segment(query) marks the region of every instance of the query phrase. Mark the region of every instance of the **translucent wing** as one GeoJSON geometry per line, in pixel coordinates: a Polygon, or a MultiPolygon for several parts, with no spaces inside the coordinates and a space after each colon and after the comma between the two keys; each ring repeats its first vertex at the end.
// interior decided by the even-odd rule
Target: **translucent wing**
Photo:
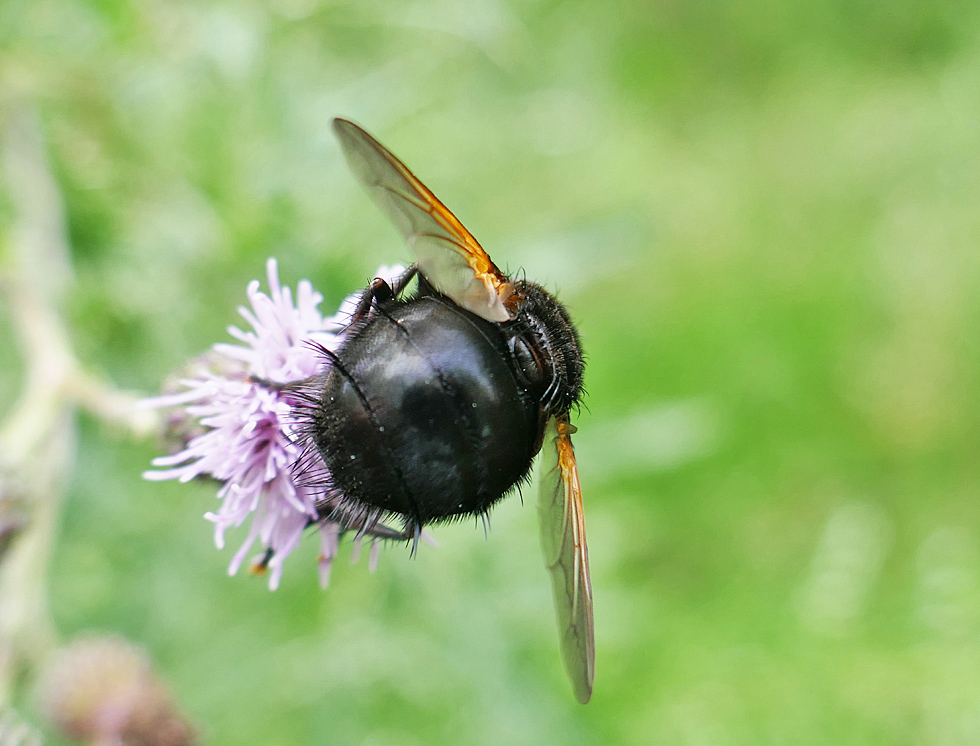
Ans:
{"type": "Polygon", "coordinates": [[[574,430],[567,418],[550,418],[546,429],[542,452],[539,507],[542,547],[553,588],[563,661],[579,702],[586,704],[591,697],[594,677],[594,636],[592,595],[581,490],[570,435],[574,430]]]}
{"type": "Polygon", "coordinates": [[[460,222],[402,162],[367,132],[352,122],[339,118],[333,120],[333,129],[340,142],[350,168],[377,204],[402,233],[415,253],[420,271],[431,285],[462,307],[488,320],[500,322],[509,320],[511,316],[504,303],[513,292],[512,285],[474,238],[460,222]]]}

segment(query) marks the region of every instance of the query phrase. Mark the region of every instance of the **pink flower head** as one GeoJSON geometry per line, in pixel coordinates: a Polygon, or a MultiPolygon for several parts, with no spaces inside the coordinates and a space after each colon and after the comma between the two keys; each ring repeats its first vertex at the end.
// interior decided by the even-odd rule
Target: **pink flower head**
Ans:
{"type": "MultiPolygon", "coordinates": [[[[268,295],[260,290],[258,280],[250,282],[246,292],[251,307],[239,307],[239,312],[251,328],[250,332],[231,326],[228,331],[240,344],[215,343],[211,353],[201,359],[190,377],[179,380],[180,392],[144,400],[144,407],[179,407],[204,430],[188,439],[179,452],[152,460],[157,470],[144,472],[145,479],[189,481],[204,475],[223,483],[217,493],[222,505],[204,516],[215,524],[215,544],[223,549],[227,529],[241,526],[251,516],[248,535],[229,564],[229,575],[235,575],[257,539],[263,549],[251,566],[260,572],[268,566],[270,590],[278,587],[285,558],[297,547],[307,526],[316,525],[321,537],[320,584],[326,586],[342,529],[338,524],[321,520],[316,509],[317,489],[296,480],[293,467],[303,454],[302,446],[294,442],[290,395],[255,381],[287,384],[312,377],[326,363],[317,346],[332,350],[338,347],[358,296],[347,297],[336,315],[324,318],[317,308],[323,299],[306,279],[298,283],[295,301],[289,288],[280,286],[276,260],[267,260],[268,295]]],[[[380,267],[377,276],[389,279],[403,272],[403,267],[380,267]]],[[[372,568],[376,560],[376,546],[372,547],[372,568]]]]}

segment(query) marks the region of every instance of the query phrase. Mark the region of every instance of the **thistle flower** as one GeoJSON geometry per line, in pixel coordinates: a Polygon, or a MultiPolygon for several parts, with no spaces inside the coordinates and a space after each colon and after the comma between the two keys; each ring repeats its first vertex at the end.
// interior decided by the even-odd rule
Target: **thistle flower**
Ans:
{"type": "MultiPolygon", "coordinates": [[[[309,378],[325,363],[316,346],[337,349],[356,303],[356,294],[346,298],[336,315],[325,318],[317,308],[324,298],[304,279],[297,286],[295,304],[290,289],[280,285],[276,260],[267,260],[268,295],[260,290],[259,281],[251,282],[246,291],[250,307],[239,307],[239,312],[251,328],[248,332],[232,326],[227,330],[240,344],[219,343],[192,365],[189,373],[178,381],[176,392],[145,400],[143,406],[184,408],[171,422],[182,441],[179,452],[152,460],[159,470],[143,473],[148,480],[177,479],[184,482],[206,475],[222,483],[216,496],[222,501],[218,511],[205,514],[215,525],[215,544],[223,549],[226,531],[251,519],[247,537],[230,562],[229,575],[236,574],[256,541],[265,549],[252,562],[253,571],[270,570],[269,589],[278,588],[284,560],[298,545],[305,529],[315,523],[321,538],[320,581],[325,588],[341,534],[340,525],[321,520],[316,509],[316,489],[295,479],[293,469],[304,449],[294,441],[290,394],[257,381],[285,384],[309,378]]],[[[391,279],[404,269],[380,267],[377,276],[391,279]]],[[[378,552],[374,544],[370,563],[373,570],[378,552]]],[[[322,459],[316,468],[327,471],[322,459]]]]}

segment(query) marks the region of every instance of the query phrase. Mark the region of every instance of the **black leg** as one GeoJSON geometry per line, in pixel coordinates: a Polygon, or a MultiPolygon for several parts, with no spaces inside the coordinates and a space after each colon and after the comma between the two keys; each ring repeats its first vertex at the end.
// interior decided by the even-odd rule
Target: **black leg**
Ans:
{"type": "Polygon", "coordinates": [[[418,265],[416,263],[409,266],[400,276],[396,278],[392,287],[392,290],[394,297],[401,295],[411,281],[416,275],[418,271],[418,265]]]}
{"type": "MultiPolygon", "coordinates": [[[[421,528],[417,526],[408,526],[405,530],[399,531],[383,524],[377,523],[367,526],[360,526],[341,523],[340,537],[349,532],[356,532],[356,537],[367,536],[384,540],[405,542],[412,541],[411,554],[412,558],[416,554],[421,532],[421,528]]],[[[264,552],[251,563],[248,572],[252,575],[263,575],[268,569],[269,564],[275,554],[273,548],[267,548],[264,552]]],[[[311,520],[306,527],[314,526],[318,521],[311,520]]]]}
{"type": "Polygon", "coordinates": [[[250,375],[247,380],[271,391],[281,392],[287,389],[291,389],[308,383],[316,377],[284,383],[273,381],[254,375],[250,375]]]}
{"type": "Polygon", "coordinates": [[[415,525],[414,521],[409,520],[404,530],[398,530],[379,522],[381,511],[361,509],[346,509],[321,502],[316,507],[322,521],[335,523],[339,526],[342,533],[355,532],[359,535],[366,535],[378,538],[396,541],[407,541],[415,538],[420,531],[415,525]]]}
{"type": "MultiPolygon", "coordinates": [[[[367,516],[341,516],[327,509],[327,513],[318,519],[310,519],[306,527],[312,527],[321,522],[329,522],[336,523],[340,528],[341,534],[355,531],[357,535],[365,535],[386,540],[401,541],[417,540],[422,530],[413,523],[402,530],[398,530],[376,521],[372,522],[367,516]]],[[[324,504],[317,504],[318,512],[325,509],[324,504]]]]}
{"type": "Polygon", "coordinates": [[[350,323],[353,325],[364,319],[370,311],[375,301],[380,304],[398,297],[405,289],[417,273],[417,265],[413,264],[389,285],[383,278],[375,278],[369,286],[362,292],[350,323]]]}
{"type": "Polygon", "coordinates": [[[342,534],[347,531],[356,531],[357,536],[369,536],[386,540],[405,542],[411,542],[410,554],[412,558],[416,555],[419,541],[421,536],[421,526],[414,522],[410,522],[401,532],[384,524],[376,523],[372,525],[350,526],[342,524],[342,534]]]}
{"type": "Polygon", "coordinates": [[[360,512],[344,515],[342,511],[324,509],[325,506],[318,504],[317,507],[323,520],[336,523],[340,526],[341,534],[349,532],[355,532],[357,536],[368,536],[379,539],[402,542],[412,542],[411,555],[415,555],[421,534],[421,524],[408,517],[404,529],[399,530],[378,522],[378,512],[360,512]]]}
{"type": "Polygon", "coordinates": [[[380,523],[369,526],[361,526],[341,524],[342,528],[342,532],[352,531],[356,531],[358,535],[365,535],[377,538],[396,541],[408,541],[414,538],[414,533],[409,530],[404,530],[400,531],[380,523]]]}

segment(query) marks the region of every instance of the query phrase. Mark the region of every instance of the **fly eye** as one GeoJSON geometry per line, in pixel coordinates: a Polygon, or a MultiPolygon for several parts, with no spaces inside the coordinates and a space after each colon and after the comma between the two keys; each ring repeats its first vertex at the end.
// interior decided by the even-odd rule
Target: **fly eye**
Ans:
{"type": "Polygon", "coordinates": [[[536,349],[522,336],[516,336],[511,339],[510,346],[516,365],[518,376],[527,388],[535,390],[542,388],[546,382],[546,373],[540,357],[536,349]]]}

